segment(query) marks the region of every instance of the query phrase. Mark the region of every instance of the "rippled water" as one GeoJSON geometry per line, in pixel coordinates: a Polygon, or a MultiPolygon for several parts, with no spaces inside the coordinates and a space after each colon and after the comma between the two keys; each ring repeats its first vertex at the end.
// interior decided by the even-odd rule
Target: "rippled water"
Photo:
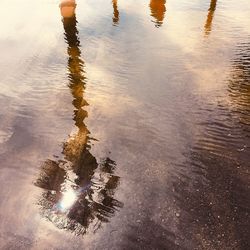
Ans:
{"type": "Polygon", "coordinates": [[[199,1],[131,0],[108,0],[78,1],[75,15],[70,15],[70,4],[59,9],[59,1],[45,0],[1,1],[0,60],[0,163],[0,249],[228,249],[249,249],[249,222],[250,112],[250,6],[248,0],[199,1]]]}

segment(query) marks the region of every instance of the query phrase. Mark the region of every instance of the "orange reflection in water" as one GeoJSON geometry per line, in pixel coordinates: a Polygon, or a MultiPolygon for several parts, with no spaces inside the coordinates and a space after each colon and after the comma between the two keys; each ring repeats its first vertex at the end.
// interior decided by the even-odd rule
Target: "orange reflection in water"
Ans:
{"type": "Polygon", "coordinates": [[[119,22],[119,12],[117,2],[117,0],[112,0],[113,8],[113,25],[117,25],[119,22]]]}
{"type": "Polygon", "coordinates": [[[151,12],[151,16],[154,17],[155,21],[154,19],[155,25],[156,27],[160,27],[163,23],[163,22],[165,16],[166,8],[165,6],[166,0],[151,0],[149,5],[151,12]]]}
{"type": "Polygon", "coordinates": [[[214,13],[216,9],[217,0],[211,0],[210,4],[210,8],[209,8],[206,22],[204,27],[205,29],[205,35],[209,35],[212,29],[212,25],[214,14],[214,13]]]}
{"type": "Polygon", "coordinates": [[[60,3],[60,8],[62,17],[66,18],[70,18],[70,17],[74,16],[75,12],[76,6],[75,0],[65,0],[60,3]]]}

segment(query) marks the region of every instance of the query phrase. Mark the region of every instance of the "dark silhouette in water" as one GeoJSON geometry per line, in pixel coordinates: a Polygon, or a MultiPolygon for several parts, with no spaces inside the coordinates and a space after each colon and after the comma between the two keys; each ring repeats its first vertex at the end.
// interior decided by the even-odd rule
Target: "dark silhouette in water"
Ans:
{"type": "Polygon", "coordinates": [[[119,24],[119,12],[117,2],[117,0],[112,0],[113,8],[113,25],[115,26],[119,24]]]}
{"type": "Polygon", "coordinates": [[[210,4],[210,8],[208,9],[208,13],[206,22],[204,27],[205,29],[205,35],[209,35],[212,29],[212,25],[214,14],[214,13],[216,9],[217,0],[211,0],[210,4]]]}
{"type": "Polygon", "coordinates": [[[75,6],[74,1],[67,5],[61,5],[61,12],[63,16],[63,24],[65,32],[65,40],[68,45],[68,72],[69,85],[73,98],[74,114],[73,119],[78,130],[76,134],[72,136],[64,143],[63,150],[64,158],[56,161],[48,160],[42,165],[40,175],[34,185],[44,189],[42,196],[39,201],[42,215],[52,222],[59,228],[69,230],[79,234],[84,234],[91,225],[94,231],[98,229],[103,222],[108,222],[110,217],[114,215],[115,211],[123,205],[122,203],[113,198],[116,189],[119,184],[119,177],[114,175],[116,163],[107,157],[100,164],[90,152],[89,137],[89,132],[84,122],[88,114],[84,107],[88,105],[83,96],[86,83],[86,79],[84,75],[84,62],[81,58],[80,42],[78,37],[77,22],[74,12],[75,6]]]}
{"type": "Polygon", "coordinates": [[[163,21],[165,16],[166,8],[165,6],[166,0],[151,0],[149,6],[151,11],[151,15],[154,19],[155,26],[158,28],[159,27],[163,24],[163,21]]]}

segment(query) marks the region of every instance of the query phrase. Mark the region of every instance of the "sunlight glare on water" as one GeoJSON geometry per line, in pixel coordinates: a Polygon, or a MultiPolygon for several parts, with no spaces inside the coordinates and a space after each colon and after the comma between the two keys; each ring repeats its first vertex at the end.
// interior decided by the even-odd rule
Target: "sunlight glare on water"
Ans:
{"type": "Polygon", "coordinates": [[[63,210],[61,211],[66,211],[68,209],[73,205],[77,198],[77,196],[74,190],[73,189],[69,189],[62,193],[63,196],[59,204],[59,207],[63,210]]]}

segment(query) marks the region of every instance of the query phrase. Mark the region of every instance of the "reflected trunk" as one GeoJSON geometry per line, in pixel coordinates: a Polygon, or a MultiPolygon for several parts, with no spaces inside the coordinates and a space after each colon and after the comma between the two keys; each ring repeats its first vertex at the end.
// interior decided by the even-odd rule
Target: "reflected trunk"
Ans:
{"type": "Polygon", "coordinates": [[[96,230],[100,227],[102,222],[108,222],[110,217],[113,216],[116,210],[124,204],[113,198],[115,191],[119,184],[119,177],[114,175],[116,164],[108,157],[98,163],[95,157],[90,153],[89,134],[90,134],[84,121],[88,114],[84,107],[88,104],[84,97],[84,93],[86,82],[84,67],[84,62],[81,57],[80,42],[78,35],[77,22],[75,15],[75,5],[70,1],[69,5],[61,4],[61,12],[63,15],[63,24],[65,32],[65,40],[68,45],[68,70],[69,88],[72,94],[73,100],[74,112],[73,119],[78,130],[76,134],[71,136],[64,144],[63,149],[63,159],[55,161],[53,160],[48,160],[42,165],[40,175],[36,181],[35,185],[45,190],[44,191],[38,203],[41,207],[41,211],[42,215],[51,221],[57,227],[72,231],[77,234],[84,234],[88,228],[92,225],[92,229],[96,230]]]}
{"type": "Polygon", "coordinates": [[[167,0],[151,0],[149,6],[151,11],[151,15],[154,19],[153,23],[154,22],[156,27],[160,27],[163,23],[165,15],[166,9],[165,5],[166,1],[167,0]]]}
{"type": "Polygon", "coordinates": [[[212,25],[214,14],[214,13],[216,9],[217,0],[211,0],[210,7],[208,11],[207,19],[204,27],[205,29],[205,35],[209,35],[212,29],[212,25]]]}
{"type": "Polygon", "coordinates": [[[119,12],[117,2],[117,0],[112,0],[113,8],[113,25],[115,25],[115,26],[119,24],[119,12]]]}

